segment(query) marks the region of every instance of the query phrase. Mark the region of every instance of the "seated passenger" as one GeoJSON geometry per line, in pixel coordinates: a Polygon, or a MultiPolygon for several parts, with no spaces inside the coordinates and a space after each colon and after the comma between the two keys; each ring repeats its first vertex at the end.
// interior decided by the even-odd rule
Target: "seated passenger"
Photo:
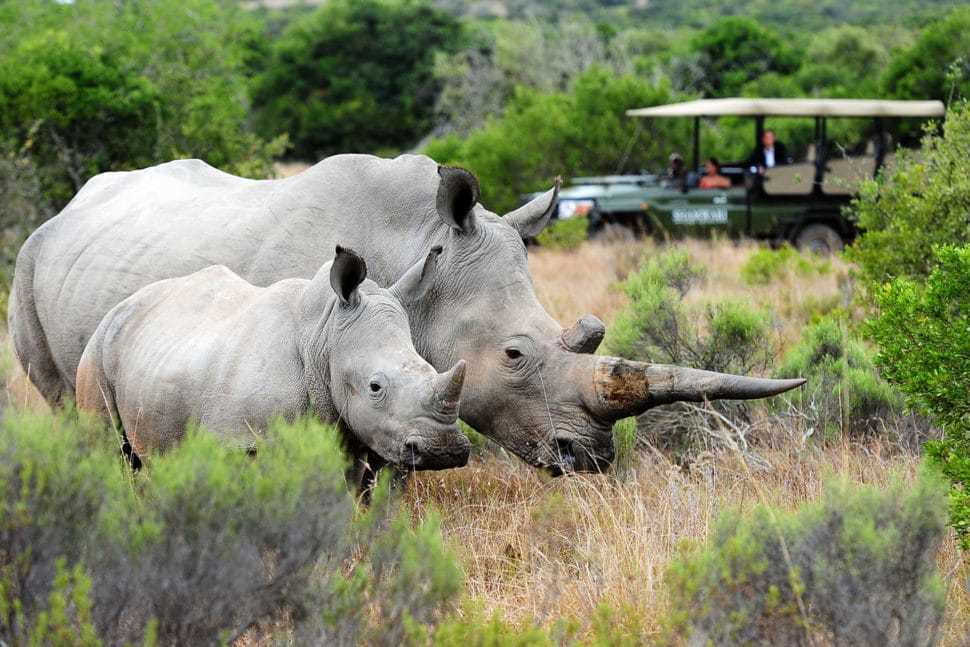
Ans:
{"type": "Polygon", "coordinates": [[[764,131],[761,137],[760,145],[756,147],[749,158],[750,169],[752,173],[756,173],[763,176],[767,170],[776,166],[787,164],[791,163],[784,144],[776,139],[775,132],[769,129],[764,131]]]}
{"type": "Polygon", "coordinates": [[[682,191],[686,191],[687,175],[687,170],[683,158],[675,152],[670,155],[668,172],[664,178],[665,187],[682,191]]]}
{"type": "Polygon", "coordinates": [[[698,186],[701,189],[728,189],[731,185],[730,179],[720,174],[720,166],[719,161],[715,158],[710,158],[705,163],[705,175],[701,177],[698,186]]]}

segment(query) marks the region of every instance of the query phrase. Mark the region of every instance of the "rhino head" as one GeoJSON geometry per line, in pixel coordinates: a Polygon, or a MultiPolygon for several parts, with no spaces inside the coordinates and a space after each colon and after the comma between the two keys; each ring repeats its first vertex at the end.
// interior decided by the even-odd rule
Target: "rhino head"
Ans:
{"type": "Polygon", "coordinates": [[[367,271],[365,261],[351,250],[337,246],[336,256],[329,269],[330,284],[336,296],[331,311],[323,316],[322,324],[311,333],[309,357],[326,358],[318,373],[320,378],[310,382],[329,391],[322,400],[332,402],[337,414],[356,442],[366,447],[384,461],[404,470],[442,469],[466,465],[469,453],[469,441],[457,426],[460,397],[465,377],[465,362],[457,359],[449,370],[439,373],[415,351],[407,317],[401,304],[401,298],[420,301],[434,272],[434,262],[440,252],[438,248],[388,290],[369,281],[364,283],[367,271]]]}
{"type": "Polygon", "coordinates": [[[415,332],[418,351],[436,367],[449,366],[462,359],[468,363],[461,418],[533,466],[546,468],[555,475],[576,471],[601,471],[614,458],[612,423],[660,404],[681,401],[764,398],[801,385],[804,380],[767,380],[592,355],[604,336],[604,324],[590,314],[565,330],[546,312],[537,299],[528,269],[524,238],[537,235],[549,221],[557,196],[559,186],[502,218],[480,206],[476,177],[465,170],[440,166],[436,205],[439,217],[447,224],[447,240],[425,298],[404,302],[414,320],[423,322],[415,332]]]}

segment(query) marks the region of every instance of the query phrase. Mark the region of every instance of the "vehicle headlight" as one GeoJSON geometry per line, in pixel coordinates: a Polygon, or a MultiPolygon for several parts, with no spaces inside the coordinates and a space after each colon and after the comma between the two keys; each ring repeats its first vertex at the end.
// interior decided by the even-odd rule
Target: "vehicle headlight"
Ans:
{"type": "Polygon", "coordinates": [[[575,200],[571,199],[560,199],[558,206],[558,210],[557,214],[559,219],[566,219],[574,217],[587,215],[595,205],[594,200],[584,199],[575,200]]]}

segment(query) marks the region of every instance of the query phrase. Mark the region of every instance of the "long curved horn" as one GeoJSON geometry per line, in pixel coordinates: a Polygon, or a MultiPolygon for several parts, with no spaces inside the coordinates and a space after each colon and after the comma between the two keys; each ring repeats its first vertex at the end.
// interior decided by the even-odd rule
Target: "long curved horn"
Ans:
{"type": "Polygon", "coordinates": [[[699,402],[706,400],[729,399],[755,399],[773,396],[803,385],[806,379],[777,379],[755,378],[668,365],[643,363],[610,357],[598,359],[594,370],[593,383],[595,395],[594,409],[604,417],[615,419],[638,414],[655,406],[681,401],[699,402]]]}
{"type": "Polygon", "coordinates": [[[446,418],[457,418],[461,393],[465,376],[466,365],[464,360],[459,360],[452,369],[437,376],[434,386],[434,407],[437,413],[446,418]]]}

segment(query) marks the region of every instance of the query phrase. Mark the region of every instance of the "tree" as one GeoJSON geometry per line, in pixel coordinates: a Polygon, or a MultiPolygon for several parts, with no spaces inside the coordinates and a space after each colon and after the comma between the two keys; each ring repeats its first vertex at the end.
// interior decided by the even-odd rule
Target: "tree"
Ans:
{"type": "Polygon", "coordinates": [[[63,31],[46,31],[24,41],[5,56],[0,64],[0,128],[8,139],[25,144],[41,174],[44,191],[52,201],[62,205],[94,174],[107,169],[123,170],[148,163],[153,157],[158,109],[161,99],[156,87],[146,78],[126,70],[124,62],[112,53],[79,43],[77,38],[63,31]]]}
{"type": "Polygon", "coordinates": [[[516,207],[524,193],[548,187],[556,176],[623,172],[654,166],[667,159],[671,145],[686,141],[685,124],[652,122],[644,124],[626,117],[624,111],[632,106],[658,105],[673,100],[670,88],[664,84],[654,85],[633,76],[618,76],[600,67],[592,67],[576,79],[568,92],[542,92],[521,87],[517,88],[502,117],[491,121],[465,138],[454,136],[431,140],[424,151],[438,162],[466,167],[479,177],[486,205],[500,213],[516,207]]]}
{"type": "Polygon", "coordinates": [[[904,99],[937,99],[949,102],[962,98],[970,100],[970,9],[964,8],[953,10],[944,20],[932,24],[923,31],[913,46],[901,52],[891,61],[883,82],[886,90],[890,95],[904,99]]]}
{"type": "Polygon", "coordinates": [[[456,50],[461,33],[459,22],[451,16],[417,0],[331,0],[311,14],[289,26],[274,49],[268,67],[256,80],[255,96],[258,107],[258,128],[267,136],[281,132],[289,133],[296,156],[311,159],[338,152],[369,152],[410,146],[431,129],[434,103],[439,89],[433,73],[436,53],[456,50]]]}
{"type": "Polygon", "coordinates": [[[719,97],[739,95],[745,84],[769,72],[789,74],[798,68],[798,56],[782,40],[777,34],[766,29],[753,19],[740,17],[730,17],[719,20],[691,40],[691,48],[700,55],[703,75],[700,85],[705,95],[719,97]]]}

